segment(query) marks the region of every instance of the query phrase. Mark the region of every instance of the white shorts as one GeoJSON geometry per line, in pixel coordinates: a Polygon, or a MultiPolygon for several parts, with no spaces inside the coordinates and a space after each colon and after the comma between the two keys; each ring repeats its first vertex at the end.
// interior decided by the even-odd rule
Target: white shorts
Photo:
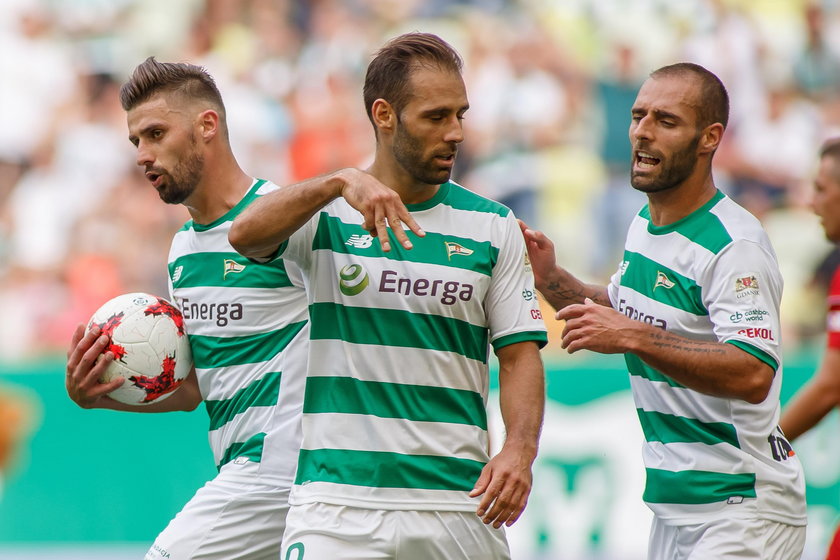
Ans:
{"type": "Polygon", "coordinates": [[[196,493],[157,538],[143,560],[278,560],[288,509],[289,487],[260,482],[256,473],[251,480],[243,479],[243,469],[223,469],[221,473],[202,487],[196,493]]]}
{"type": "Polygon", "coordinates": [[[768,520],[731,518],[693,525],[668,525],[654,517],[650,534],[648,560],[732,560],[736,559],[765,560],[799,560],[803,552],[806,532],[806,526],[795,526],[768,520]]]}
{"type": "Polygon", "coordinates": [[[382,560],[389,559],[410,560],[510,560],[510,553],[504,531],[484,524],[474,512],[459,512],[380,510],[350,507],[319,503],[292,506],[289,513],[280,560],[382,560]]]}

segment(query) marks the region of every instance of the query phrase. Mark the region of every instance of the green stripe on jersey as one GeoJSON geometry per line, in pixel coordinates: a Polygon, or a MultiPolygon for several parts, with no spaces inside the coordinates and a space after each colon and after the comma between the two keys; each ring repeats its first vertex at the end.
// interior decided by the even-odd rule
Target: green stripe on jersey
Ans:
{"type": "Polygon", "coordinates": [[[624,354],[626,364],[628,368],[628,372],[632,375],[642,377],[654,382],[662,382],[674,387],[684,388],[679,383],[643,362],[638,356],[629,353],[624,354]]]}
{"type": "Polygon", "coordinates": [[[260,462],[262,457],[262,453],[264,445],[265,433],[258,433],[243,442],[237,442],[232,444],[225,452],[217,467],[219,469],[226,464],[239,457],[245,457],[254,462],[260,462]]]}
{"type": "Polygon", "coordinates": [[[286,326],[277,330],[259,334],[234,337],[219,337],[200,335],[193,335],[189,336],[195,367],[201,369],[217,368],[236,365],[258,363],[267,361],[283,350],[305,325],[306,321],[300,321],[286,326]]]}
{"type": "MultiPolygon", "coordinates": [[[[442,203],[457,210],[463,210],[494,214],[505,217],[510,213],[510,209],[502,204],[479,195],[455,183],[449,182],[441,186],[438,193],[439,199],[442,203]]],[[[417,211],[425,209],[423,204],[408,205],[409,211],[417,211]]]]}
{"type": "Polygon", "coordinates": [[[309,310],[311,322],[311,340],[340,340],[350,343],[416,348],[452,352],[486,363],[488,358],[488,329],[458,319],[399,310],[352,307],[328,302],[310,304],[309,310]]]}
{"type": "Polygon", "coordinates": [[[755,486],[756,476],[752,473],[732,474],[690,470],[677,472],[647,468],[646,472],[647,478],[643,501],[651,503],[697,504],[707,504],[720,502],[732,497],[756,498],[755,486]]]}
{"type": "Polygon", "coordinates": [[[732,424],[721,422],[703,422],[696,419],[640,409],[636,409],[638,414],[645,437],[648,442],[677,443],[699,443],[711,445],[723,443],[739,448],[740,446],[735,428],[732,424]]]}
{"type": "Polygon", "coordinates": [[[430,386],[364,381],[351,378],[314,376],[307,378],[303,413],[322,413],[366,414],[384,418],[398,418],[415,421],[475,425],[486,431],[487,427],[485,404],[481,395],[472,391],[430,386]]]}
{"type": "Polygon", "coordinates": [[[524,331],[508,335],[502,336],[491,342],[495,350],[498,350],[506,346],[521,342],[530,341],[537,343],[539,348],[543,347],[547,344],[548,340],[546,331],[524,331]]]}
{"type": "Polygon", "coordinates": [[[443,456],[409,455],[387,452],[321,449],[301,449],[295,485],[318,481],[368,487],[471,491],[485,464],[479,461],[443,456]]]}
{"type": "Polygon", "coordinates": [[[197,232],[203,232],[212,229],[225,222],[232,221],[258,196],[257,192],[267,181],[263,179],[258,179],[241,200],[230,210],[220,217],[208,224],[198,224],[193,221],[188,222],[188,225],[193,228],[197,232]]]}
{"type": "Polygon", "coordinates": [[[718,190],[711,200],[684,218],[666,226],[654,226],[650,218],[649,206],[645,206],[639,214],[648,221],[648,232],[654,235],[662,235],[675,232],[685,237],[694,243],[703,247],[714,254],[718,253],[731,242],[732,238],[718,217],[708,211],[724,198],[723,193],[718,190]]]}
{"type": "Polygon", "coordinates": [[[779,366],[778,362],[774,357],[763,350],[740,340],[729,340],[725,343],[731,344],[750,354],[769,365],[773,370],[774,372],[778,370],[779,366]]]}
{"type": "Polygon", "coordinates": [[[258,265],[234,252],[205,252],[182,255],[168,265],[170,278],[175,278],[175,270],[180,267],[180,272],[173,284],[174,289],[200,287],[251,288],[274,288],[289,287],[293,285],[287,274],[284,261],[279,259],[270,264],[258,265]]]}
{"type": "Polygon", "coordinates": [[[389,229],[389,238],[391,242],[391,251],[384,253],[378,240],[361,243],[352,242],[370,234],[359,225],[345,223],[339,218],[322,213],[319,218],[311,250],[329,250],[335,253],[359,255],[369,257],[382,257],[392,260],[431,264],[473,271],[490,277],[498,259],[499,249],[492,246],[489,241],[482,241],[431,232],[427,232],[425,237],[419,237],[409,230],[405,232],[413,245],[413,249],[407,250],[398,242],[394,234],[389,229]]]}
{"type": "Polygon", "coordinates": [[[700,316],[708,316],[708,311],[703,304],[701,296],[701,289],[696,282],[638,253],[625,250],[623,259],[628,263],[620,279],[620,284],[629,288],[653,300],[678,309],[700,316]]]}
{"type": "Polygon", "coordinates": [[[230,398],[222,400],[205,400],[207,411],[210,418],[209,430],[215,430],[227,423],[236,415],[244,412],[253,407],[274,406],[278,401],[282,372],[269,372],[246,387],[241,388],[230,398]]]}

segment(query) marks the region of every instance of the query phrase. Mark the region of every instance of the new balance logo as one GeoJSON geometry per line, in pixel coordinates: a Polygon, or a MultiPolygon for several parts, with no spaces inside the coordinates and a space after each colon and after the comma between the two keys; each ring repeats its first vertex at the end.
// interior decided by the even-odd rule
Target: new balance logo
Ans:
{"type": "Polygon", "coordinates": [[[354,234],[346,241],[346,245],[361,249],[367,248],[371,246],[373,242],[373,236],[368,234],[364,235],[354,234]]]}
{"type": "Polygon", "coordinates": [[[183,270],[183,265],[178,265],[173,272],[172,276],[172,280],[173,282],[177,282],[180,278],[182,274],[183,270]]]}

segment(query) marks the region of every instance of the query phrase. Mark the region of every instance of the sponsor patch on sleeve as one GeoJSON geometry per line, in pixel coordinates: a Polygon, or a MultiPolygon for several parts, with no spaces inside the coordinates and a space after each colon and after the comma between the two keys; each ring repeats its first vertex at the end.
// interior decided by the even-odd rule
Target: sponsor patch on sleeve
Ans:
{"type": "Polygon", "coordinates": [[[745,297],[758,295],[760,292],[760,285],[758,275],[754,273],[750,273],[736,277],[734,283],[734,290],[737,298],[740,299],[745,297]]]}

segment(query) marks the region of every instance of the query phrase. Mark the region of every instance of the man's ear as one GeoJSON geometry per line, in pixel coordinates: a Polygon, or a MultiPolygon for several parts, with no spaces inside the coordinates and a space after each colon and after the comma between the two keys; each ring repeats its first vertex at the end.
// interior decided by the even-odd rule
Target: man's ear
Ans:
{"type": "Polygon", "coordinates": [[[713,153],[719,146],[723,136],[724,128],[721,123],[715,123],[708,126],[703,130],[698,147],[699,153],[713,153]]]}
{"type": "Polygon", "coordinates": [[[219,116],[217,112],[211,109],[203,111],[198,115],[197,124],[198,132],[205,141],[211,140],[219,131],[219,116]]]}
{"type": "Polygon", "coordinates": [[[396,125],[397,121],[397,115],[392,105],[380,97],[373,102],[371,109],[371,114],[373,122],[377,130],[392,132],[396,125]]]}

